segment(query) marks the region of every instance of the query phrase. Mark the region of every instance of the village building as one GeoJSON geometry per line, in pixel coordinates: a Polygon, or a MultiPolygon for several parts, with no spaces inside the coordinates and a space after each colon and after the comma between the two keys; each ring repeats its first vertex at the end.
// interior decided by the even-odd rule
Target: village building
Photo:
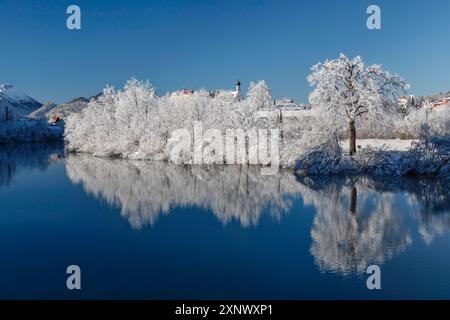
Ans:
{"type": "Polygon", "coordinates": [[[400,108],[405,110],[408,109],[416,104],[415,97],[414,95],[410,95],[408,96],[403,96],[398,99],[397,102],[400,107],[400,108]]]}
{"type": "Polygon", "coordinates": [[[450,107],[450,97],[448,97],[440,100],[431,102],[431,106],[433,109],[445,107],[450,107]]]}
{"type": "MultiPolygon", "coordinates": [[[[215,90],[209,91],[209,96],[212,98],[216,98],[220,97],[221,99],[242,101],[241,84],[241,83],[238,79],[236,83],[235,91],[229,90],[215,90]]],[[[183,89],[174,92],[170,95],[170,99],[173,100],[178,100],[182,101],[187,98],[191,97],[195,92],[195,90],[191,89],[183,89]]]]}
{"type": "Polygon", "coordinates": [[[282,110],[299,110],[297,111],[303,110],[307,110],[311,109],[311,105],[300,104],[296,103],[293,99],[289,98],[282,98],[284,99],[274,100],[274,106],[279,109],[282,110]]]}
{"type": "Polygon", "coordinates": [[[54,114],[50,117],[49,123],[53,126],[57,124],[62,121],[63,121],[63,120],[62,116],[54,114]]]}

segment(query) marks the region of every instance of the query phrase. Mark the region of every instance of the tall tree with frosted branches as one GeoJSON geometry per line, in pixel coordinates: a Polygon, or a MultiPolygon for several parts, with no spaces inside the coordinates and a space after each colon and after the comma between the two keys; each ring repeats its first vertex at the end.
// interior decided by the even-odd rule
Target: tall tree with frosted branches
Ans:
{"type": "Polygon", "coordinates": [[[329,117],[345,119],[348,123],[349,137],[349,150],[350,154],[356,153],[356,131],[355,122],[357,118],[365,114],[379,118],[387,113],[386,107],[392,104],[388,102],[396,101],[400,94],[401,94],[410,87],[401,77],[392,74],[385,70],[379,65],[366,66],[360,56],[350,59],[342,53],[339,58],[334,60],[328,60],[323,63],[316,64],[311,69],[311,73],[307,78],[310,84],[315,87],[309,98],[311,104],[325,109],[329,117]]]}

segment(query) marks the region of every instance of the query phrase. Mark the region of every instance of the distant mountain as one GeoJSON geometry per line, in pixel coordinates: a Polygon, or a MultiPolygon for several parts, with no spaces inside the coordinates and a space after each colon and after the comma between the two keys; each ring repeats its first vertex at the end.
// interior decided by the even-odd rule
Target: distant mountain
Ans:
{"type": "Polygon", "coordinates": [[[3,96],[4,100],[10,104],[14,109],[14,110],[18,115],[23,116],[28,115],[29,113],[34,111],[42,106],[42,104],[31,97],[24,93],[19,91],[11,85],[4,85],[5,92],[4,90],[3,96]]]}
{"type": "Polygon", "coordinates": [[[20,117],[15,110],[15,109],[9,102],[4,99],[3,100],[0,96],[0,122],[14,120],[19,119],[20,117]]]}
{"type": "Polygon", "coordinates": [[[49,114],[51,111],[52,110],[57,107],[57,104],[56,104],[52,102],[47,102],[39,108],[28,115],[29,118],[40,119],[48,119],[47,114],[49,114]]]}
{"type": "Polygon", "coordinates": [[[53,116],[58,116],[63,119],[72,113],[77,113],[81,111],[88,106],[89,102],[93,99],[97,99],[101,94],[96,95],[89,98],[81,97],[76,98],[68,102],[63,104],[57,105],[51,102],[47,103],[38,109],[28,115],[31,118],[42,118],[49,119],[53,116]]]}

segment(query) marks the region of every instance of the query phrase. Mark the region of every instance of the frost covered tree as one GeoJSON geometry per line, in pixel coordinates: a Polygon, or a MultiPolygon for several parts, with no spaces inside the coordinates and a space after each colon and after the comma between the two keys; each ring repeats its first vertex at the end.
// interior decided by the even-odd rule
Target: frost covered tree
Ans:
{"type": "Polygon", "coordinates": [[[386,71],[379,65],[366,66],[360,56],[350,59],[342,53],[339,58],[334,60],[328,60],[323,63],[316,64],[311,69],[311,73],[307,78],[311,86],[316,86],[309,98],[311,104],[324,109],[328,118],[339,124],[346,120],[348,125],[349,135],[349,148],[350,154],[356,153],[356,130],[355,121],[365,114],[369,117],[381,119],[388,114],[387,106],[409,87],[401,78],[386,71]]]}
{"type": "Polygon", "coordinates": [[[273,100],[270,89],[264,80],[261,80],[256,83],[250,82],[246,98],[239,102],[231,103],[232,110],[227,114],[235,119],[234,123],[234,127],[240,127],[246,129],[246,130],[259,124],[261,124],[261,120],[256,113],[262,109],[266,109],[273,106],[273,100]]]}
{"type": "Polygon", "coordinates": [[[264,80],[263,80],[256,83],[250,82],[247,97],[249,104],[253,106],[258,109],[265,108],[269,107],[273,105],[273,99],[269,88],[264,80]]]}
{"type": "MultiPolygon", "coordinates": [[[[107,87],[100,98],[91,100],[88,107],[77,113],[73,113],[65,119],[65,136],[68,150],[72,151],[85,152],[100,156],[112,156],[135,159],[170,160],[171,152],[176,139],[171,139],[174,132],[181,129],[186,131],[191,142],[183,154],[183,158],[188,162],[194,150],[194,145],[203,151],[214,139],[203,135],[207,130],[211,129],[220,134],[226,134],[228,129],[242,130],[246,134],[260,123],[257,113],[259,110],[273,105],[269,88],[264,81],[250,84],[247,98],[239,100],[235,98],[235,92],[226,90],[218,90],[213,94],[203,89],[192,92],[180,91],[169,93],[161,97],[156,95],[155,90],[149,82],[139,81],[133,78],[127,82],[122,91],[107,87]],[[194,129],[200,127],[196,135],[194,129]]],[[[250,149],[250,144],[246,144],[246,148],[250,149]]],[[[215,149],[210,153],[215,154],[215,149]]]]}

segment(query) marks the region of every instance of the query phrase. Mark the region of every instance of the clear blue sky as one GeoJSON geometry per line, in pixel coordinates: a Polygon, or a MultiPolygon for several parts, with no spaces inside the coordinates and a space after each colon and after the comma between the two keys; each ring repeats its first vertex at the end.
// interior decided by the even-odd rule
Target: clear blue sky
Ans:
{"type": "Polygon", "coordinates": [[[273,1],[255,0],[140,1],[124,0],[107,1],[93,0],[46,0],[20,1],[0,0],[0,82],[10,83],[42,102],[50,100],[64,102],[78,96],[89,96],[99,92],[107,83],[119,87],[133,75],[141,79],[150,79],[160,94],[183,87],[194,88],[232,88],[236,79],[240,79],[246,87],[249,81],[265,79],[271,87],[275,97],[289,96],[305,102],[311,89],[305,79],[312,64],[337,56],[341,52],[351,56],[362,55],[367,63],[381,63],[385,68],[402,76],[412,84],[411,93],[422,94],[450,90],[450,1],[446,0],[334,0],[273,1]],[[71,4],[80,5],[82,13],[82,31],[71,31],[66,28],[66,7],[71,4]],[[382,10],[382,28],[379,32],[366,29],[366,8],[371,4],[378,4],[382,10]]]}

